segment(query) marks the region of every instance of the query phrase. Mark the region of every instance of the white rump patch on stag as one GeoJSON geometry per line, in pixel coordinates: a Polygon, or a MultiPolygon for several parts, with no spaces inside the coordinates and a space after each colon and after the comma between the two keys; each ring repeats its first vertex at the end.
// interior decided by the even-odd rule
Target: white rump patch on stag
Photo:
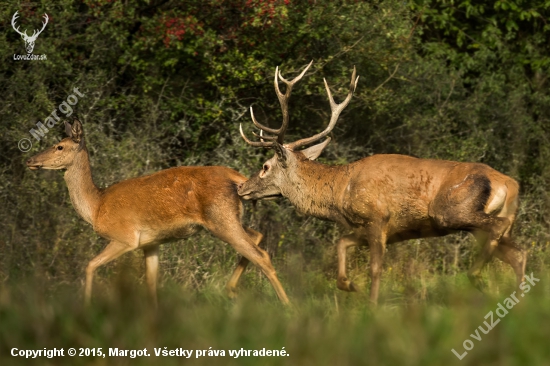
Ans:
{"type": "Polygon", "coordinates": [[[507,190],[503,187],[499,187],[494,194],[487,203],[485,209],[486,214],[491,214],[502,209],[504,205],[506,198],[507,194],[507,190]]]}

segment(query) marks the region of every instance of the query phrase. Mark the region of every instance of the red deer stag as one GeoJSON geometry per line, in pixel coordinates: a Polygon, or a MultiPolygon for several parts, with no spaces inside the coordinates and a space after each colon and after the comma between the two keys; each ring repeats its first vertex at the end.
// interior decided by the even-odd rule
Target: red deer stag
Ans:
{"type": "Polygon", "coordinates": [[[155,306],[157,305],[156,289],[158,266],[158,250],[159,244],[191,236],[202,226],[222,240],[228,243],[243,256],[226,288],[232,293],[242,272],[249,260],[260,268],[272,284],[281,302],[288,303],[288,299],[277,277],[268,254],[257,246],[263,237],[260,233],[242,226],[241,219],[243,208],[241,200],[237,193],[237,186],[247,180],[244,176],[229,168],[216,166],[204,167],[177,167],[160,171],[151,175],[126,180],[115,184],[105,189],[100,189],[93,183],[90,164],[81,123],[76,120],[72,126],[65,121],[65,127],[68,137],[46,150],[29,159],[26,165],[31,169],[66,169],[64,176],[74,208],[83,219],[92,225],[95,232],[111,241],[100,254],[90,261],[86,269],[85,302],[90,304],[94,271],[99,267],[134,249],[142,249],[145,255],[146,281],[155,306]]]}
{"type": "Polygon", "coordinates": [[[480,274],[482,268],[493,254],[512,267],[519,283],[524,279],[525,253],[513,245],[510,232],[518,205],[518,183],[513,179],[481,163],[464,163],[449,161],[422,159],[401,155],[374,155],[347,165],[329,166],[314,161],[330,141],[330,136],[321,143],[302,150],[297,149],[323,138],[331,132],[341,112],[350,102],[358,81],[354,67],[347,97],[340,105],[335,103],[325,79],[325,85],[332,112],[327,128],[314,136],[289,143],[284,143],[284,136],[289,123],[288,102],[293,85],[300,80],[311,64],[293,81],[285,81],[277,67],[273,84],[282,109],[283,120],[280,129],[269,128],[257,122],[251,109],[251,116],[253,124],[268,135],[256,135],[260,141],[250,141],[239,127],[243,138],[250,146],[273,148],[276,154],[264,164],[260,172],[239,186],[238,192],[241,197],[253,200],[284,196],[301,212],[320,218],[336,222],[353,232],[337,241],[338,271],[337,288],[346,291],[356,291],[356,287],[346,277],[346,248],[356,245],[368,245],[371,253],[370,273],[371,279],[370,301],[377,304],[383,257],[387,244],[403,241],[409,239],[442,236],[459,231],[471,232],[483,248],[467,276],[479,290],[483,284],[480,274]],[[285,94],[280,92],[278,78],[287,85],[285,94]]]}

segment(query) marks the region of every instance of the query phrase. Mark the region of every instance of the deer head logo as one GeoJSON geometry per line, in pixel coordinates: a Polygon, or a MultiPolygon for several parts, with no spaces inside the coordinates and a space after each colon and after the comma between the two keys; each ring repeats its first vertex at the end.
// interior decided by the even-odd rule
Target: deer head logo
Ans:
{"type": "Polygon", "coordinates": [[[34,30],[33,34],[30,36],[27,35],[26,30],[23,32],[19,31],[19,26],[16,27],[16,20],[18,17],[18,11],[12,16],[12,26],[16,32],[20,34],[23,39],[25,43],[25,47],[28,54],[32,53],[34,48],[35,42],[40,33],[44,30],[48,22],[49,18],[47,14],[44,14],[45,23],[44,21],[43,24],[42,29],[38,31],[34,30]]]}

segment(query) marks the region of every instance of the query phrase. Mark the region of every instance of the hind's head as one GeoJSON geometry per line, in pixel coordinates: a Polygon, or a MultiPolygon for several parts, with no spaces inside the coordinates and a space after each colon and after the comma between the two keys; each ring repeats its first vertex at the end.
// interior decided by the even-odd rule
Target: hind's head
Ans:
{"type": "Polygon", "coordinates": [[[72,125],[65,121],[65,130],[68,136],[51,147],[34,156],[27,160],[26,164],[31,170],[46,169],[60,170],[68,168],[73,162],[78,153],[85,147],[83,129],[81,123],[76,119],[72,125]]]}

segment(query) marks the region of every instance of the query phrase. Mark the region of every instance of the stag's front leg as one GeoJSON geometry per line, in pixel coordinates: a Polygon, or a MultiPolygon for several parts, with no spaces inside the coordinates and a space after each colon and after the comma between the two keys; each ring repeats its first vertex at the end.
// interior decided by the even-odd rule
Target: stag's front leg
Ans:
{"type": "Polygon", "coordinates": [[[344,291],[355,292],[359,289],[347,278],[346,271],[346,265],[347,249],[351,246],[357,246],[363,242],[353,234],[349,234],[351,235],[346,235],[339,239],[337,245],[338,265],[338,269],[337,288],[344,291]]]}
{"type": "Polygon", "coordinates": [[[371,283],[370,300],[373,305],[377,304],[380,285],[381,276],[383,267],[383,258],[385,251],[385,240],[378,239],[376,240],[369,241],[370,253],[370,269],[371,283]]]}

